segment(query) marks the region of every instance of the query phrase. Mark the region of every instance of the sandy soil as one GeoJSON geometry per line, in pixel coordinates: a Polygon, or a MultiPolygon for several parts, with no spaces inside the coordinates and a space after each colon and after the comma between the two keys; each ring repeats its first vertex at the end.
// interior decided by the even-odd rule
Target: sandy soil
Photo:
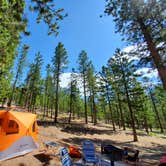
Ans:
{"type": "Polygon", "coordinates": [[[59,152],[60,147],[67,147],[70,145],[75,145],[81,148],[81,142],[85,139],[89,139],[94,141],[96,149],[100,154],[100,147],[101,143],[112,144],[119,147],[127,146],[132,147],[140,151],[140,161],[142,166],[148,166],[154,165],[152,166],[158,165],[160,157],[166,154],[166,136],[147,136],[144,132],[140,132],[138,138],[140,142],[133,142],[132,140],[133,138],[130,130],[124,131],[119,129],[115,132],[113,132],[111,126],[98,124],[96,127],[91,124],[86,125],[82,123],[77,121],[70,125],[64,123],[60,123],[54,126],[52,122],[48,123],[39,122],[39,149],[35,151],[24,156],[19,157],[5,161],[1,162],[0,166],[12,166],[10,165],[17,166],[48,166],[46,165],[55,166],[61,166],[61,164],[59,156],[55,156],[54,154],[59,152]],[[50,149],[45,152],[42,150],[46,149],[43,144],[44,141],[52,141],[57,142],[59,146],[53,150],[54,149],[50,149]],[[44,152],[44,156],[42,156],[43,154],[44,152]]]}

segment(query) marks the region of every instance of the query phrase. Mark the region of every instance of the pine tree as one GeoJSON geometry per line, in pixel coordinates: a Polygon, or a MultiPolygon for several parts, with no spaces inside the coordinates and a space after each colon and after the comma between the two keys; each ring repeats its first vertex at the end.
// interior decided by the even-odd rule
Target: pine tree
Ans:
{"type": "Polygon", "coordinates": [[[26,82],[27,86],[26,88],[27,90],[26,101],[25,105],[28,106],[28,110],[32,112],[34,112],[37,96],[40,94],[41,77],[41,73],[40,75],[42,64],[42,56],[39,51],[36,55],[34,63],[33,62],[30,66],[30,69],[27,75],[26,81],[27,83],[26,82]]]}
{"type": "Polygon", "coordinates": [[[21,78],[24,66],[25,66],[26,58],[28,50],[29,47],[26,45],[24,45],[22,49],[19,57],[18,60],[16,73],[14,81],[12,88],[11,94],[9,99],[8,106],[11,106],[11,102],[12,102],[15,89],[17,83],[21,78]]]}
{"type": "Polygon", "coordinates": [[[50,102],[52,97],[53,97],[52,93],[53,85],[53,80],[51,74],[51,66],[49,63],[46,67],[46,79],[44,81],[44,117],[45,117],[47,113],[47,117],[48,115],[49,104],[50,102]]]}
{"type": "MultiPolygon", "coordinates": [[[[157,69],[163,85],[163,86],[166,91],[166,68],[164,59],[164,55],[163,51],[165,50],[165,40],[166,34],[164,29],[165,25],[164,21],[165,19],[165,12],[166,4],[165,2],[161,0],[157,1],[149,0],[145,1],[145,0],[134,1],[130,0],[125,1],[121,0],[117,1],[118,0],[108,0],[106,6],[105,13],[114,17],[114,22],[115,20],[117,32],[121,32],[126,37],[127,41],[128,41],[134,44],[142,44],[145,42],[147,46],[147,49],[150,53],[148,59],[152,60],[154,62],[155,66],[157,69]],[[160,44],[160,47],[157,46],[160,44]]],[[[150,61],[146,61],[147,63],[150,61]]]]}
{"type": "MultiPolygon", "coordinates": [[[[48,35],[58,35],[59,31],[59,22],[63,20],[63,18],[67,16],[68,15],[64,13],[64,9],[62,8],[57,9],[53,1],[51,0],[33,0],[29,1],[21,0],[15,0],[9,1],[5,0],[1,0],[0,3],[0,56],[0,82],[1,86],[5,82],[4,78],[6,79],[10,79],[10,71],[13,66],[13,63],[16,57],[16,50],[18,46],[20,43],[21,36],[25,36],[30,35],[30,31],[28,33],[26,29],[28,21],[24,14],[25,6],[35,13],[36,18],[36,22],[39,23],[42,21],[47,25],[48,25],[48,35]]],[[[2,98],[6,98],[8,96],[8,92],[4,93],[0,88],[0,96],[5,96],[2,98]]],[[[10,102],[9,100],[9,104],[10,106],[10,102]]]]}
{"type": "Polygon", "coordinates": [[[159,85],[155,87],[154,91],[156,102],[156,104],[160,111],[161,116],[163,120],[163,127],[166,126],[166,93],[164,93],[163,88],[161,85],[159,85]]]}
{"type": "Polygon", "coordinates": [[[118,48],[115,52],[115,53],[114,57],[109,59],[108,63],[109,67],[113,70],[114,76],[114,77],[119,85],[117,86],[119,87],[122,94],[124,94],[125,100],[128,106],[128,107],[130,114],[131,124],[133,132],[134,141],[136,141],[138,140],[136,131],[135,122],[135,118],[132,103],[134,101],[133,97],[133,93],[135,93],[135,91],[134,91],[136,79],[134,75],[136,69],[132,62],[133,61],[129,61],[123,52],[121,52],[118,48]]]}
{"type": "Polygon", "coordinates": [[[149,96],[150,96],[153,107],[153,109],[156,115],[157,121],[158,121],[161,132],[162,134],[164,132],[163,127],[161,121],[161,117],[160,119],[158,108],[157,108],[154,94],[151,88],[149,86],[149,96]]]}
{"type": "Polygon", "coordinates": [[[110,78],[109,71],[107,67],[103,66],[102,69],[102,71],[100,73],[100,92],[103,93],[101,94],[106,96],[106,100],[108,104],[109,109],[111,117],[112,124],[113,128],[113,132],[114,131],[116,130],[115,125],[115,123],[113,115],[113,109],[111,101],[113,100],[113,91],[112,86],[110,80],[113,78],[110,78]]]}
{"type": "Polygon", "coordinates": [[[59,89],[60,75],[64,70],[67,66],[68,60],[67,62],[68,55],[67,57],[67,52],[62,43],[58,43],[58,44],[55,50],[55,54],[53,58],[52,57],[53,69],[54,76],[55,92],[55,113],[54,122],[57,123],[58,112],[59,106],[59,97],[58,95],[59,89]]]}
{"type": "Polygon", "coordinates": [[[90,96],[92,108],[91,107],[92,111],[91,109],[92,115],[92,120],[94,121],[92,121],[95,126],[97,123],[97,108],[95,98],[96,100],[97,92],[96,81],[95,70],[93,65],[91,61],[89,64],[89,66],[87,72],[87,82],[90,96]]]}
{"type": "Polygon", "coordinates": [[[79,70],[82,80],[83,84],[84,98],[84,107],[85,121],[86,125],[88,123],[88,119],[87,106],[87,73],[89,64],[89,60],[86,52],[84,50],[79,54],[78,61],[79,66],[78,69],[79,70]]]}
{"type": "Polygon", "coordinates": [[[30,2],[29,7],[30,11],[35,12],[37,13],[36,22],[39,23],[42,21],[48,26],[48,35],[50,35],[52,34],[57,36],[59,33],[59,27],[58,23],[64,19],[67,15],[68,14],[64,13],[64,9],[62,8],[57,9],[54,1],[52,0],[31,0],[31,4],[30,2]]]}
{"type": "Polygon", "coordinates": [[[79,104],[77,103],[78,101],[79,96],[80,98],[79,93],[79,89],[77,87],[77,76],[74,68],[72,68],[71,79],[71,80],[69,84],[70,92],[69,96],[70,95],[69,114],[69,123],[71,122],[72,114],[74,118],[74,112],[75,114],[76,106],[79,104]]]}
{"type": "Polygon", "coordinates": [[[5,73],[8,73],[12,66],[13,66],[13,62],[16,56],[16,47],[18,46],[20,39],[20,32],[23,32],[25,29],[27,20],[23,18],[23,15],[25,4],[22,0],[14,1],[10,1],[2,0],[0,6],[0,23],[1,21],[0,28],[0,33],[1,31],[0,40],[0,55],[1,53],[0,60],[0,81],[4,75],[5,77],[5,73]]]}

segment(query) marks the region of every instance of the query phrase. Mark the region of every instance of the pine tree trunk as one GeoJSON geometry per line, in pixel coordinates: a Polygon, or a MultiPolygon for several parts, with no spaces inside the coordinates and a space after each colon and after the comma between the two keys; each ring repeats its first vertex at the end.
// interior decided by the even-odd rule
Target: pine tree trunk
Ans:
{"type": "Polygon", "coordinates": [[[19,98],[19,102],[18,100],[19,105],[23,106],[22,103],[23,96],[24,90],[22,87],[21,92],[19,98]]]}
{"type": "Polygon", "coordinates": [[[136,130],[135,124],[135,120],[132,108],[130,101],[129,95],[126,83],[124,81],[126,96],[127,102],[130,114],[131,121],[131,125],[133,132],[133,141],[138,141],[136,130]]]}
{"type": "Polygon", "coordinates": [[[144,115],[144,125],[146,133],[149,135],[148,125],[146,115],[144,115]]]}
{"type": "Polygon", "coordinates": [[[75,107],[73,107],[72,116],[73,121],[75,118],[75,107]]]}
{"type": "Polygon", "coordinates": [[[47,99],[47,94],[45,92],[44,99],[44,118],[46,115],[46,111],[47,99]]]}
{"type": "Polygon", "coordinates": [[[54,108],[53,110],[53,105],[51,105],[51,120],[53,117],[53,112],[54,108]]]}
{"type": "Polygon", "coordinates": [[[72,81],[71,83],[70,87],[71,85],[70,94],[70,102],[69,115],[68,123],[72,122],[71,121],[72,109],[72,101],[73,103],[72,96],[72,81]]]}
{"type": "Polygon", "coordinates": [[[50,98],[48,96],[46,107],[47,113],[47,117],[49,117],[49,102],[50,98]]]}
{"type": "Polygon", "coordinates": [[[163,129],[159,115],[155,102],[152,94],[151,90],[149,90],[150,97],[153,105],[154,111],[156,115],[160,128],[162,134],[164,132],[163,129]]]}
{"type": "Polygon", "coordinates": [[[97,113],[96,106],[94,98],[94,94],[92,95],[93,97],[93,120],[95,126],[97,123],[97,113]]]}
{"type": "Polygon", "coordinates": [[[120,118],[118,106],[116,103],[117,116],[117,125],[119,126],[119,130],[121,127],[120,118]]]}
{"type": "Polygon", "coordinates": [[[107,94],[107,98],[109,106],[109,110],[111,114],[111,122],[112,120],[113,131],[116,131],[114,120],[112,110],[110,99],[108,92],[108,86],[106,86],[107,94]]]}
{"type": "Polygon", "coordinates": [[[135,125],[137,129],[141,129],[140,125],[141,127],[141,125],[138,119],[139,118],[135,118],[135,121],[137,125],[135,125]]]}
{"type": "Polygon", "coordinates": [[[112,110],[111,104],[109,99],[108,103],[109,101],[109,110],[111,114],[111,120],[113,128],[113,131],[116,131],[114,120],[112,110]]]}
{"type": "Polygon", "coordinates": [[[31,112],[31,107],[32,97],[32,93],[30,91],[27,102],[28,112],[31,112]]]}
{"type": "Polygon", "coordinates": [[[13,99],[15,88],[18,78],[18,74],[17,72],[15,80],[12,87],[12,91],[8,102],[7,104],[9,108],[10,107],[13,99]]]}
{"type": "Polygon", "coordinates": [[[58,111],[59,95],[58,96],[59,88],[59,66],[58,69],[56,79],[56,90],[55,94],[56,92],[55,103],[55,111],[54,122],[57,123],[58,111]]]}
{"type": "Polygon", "coordinates": [[[103,108],[104,116],[105,123],[107,124],[107,118],[105,105],[103,105],[102,108],[103,108]]]}
{"type": "Polygon", "coordinates": [[[135,124],[135,119],[131,104],[130,97],[129,96],[128,87],[126,82],[125,75],[123,69],[122,70],[123,82],[125,90],[126,100],[127,98],[127,103],[130,115],[131,125],[133,132],[133,141],[138,141],[138,140],[135,124]]]}
{"type": "Polygon", "coordinates": [[[164,66],[164,65],[159,54],[154,42],[153,41],[151,36],[147,28],[144,23],[142,18],[140,18],[139,17],[138,22],[140,25],[142,31],[145,38],[145,40],[147,44],[147,45],[152,57],[157,69],[161,80],[164,88],[166,91],[166,66],[164,66]]]}
{"type": "Polygon", "coordinates": [[[149,126],[151,132],[153,132],[152,127],[152,125],[149,126]]]}
{"type": "Polygon", "coordinates": [[[121,103],[119,95],[119,93],[117,94],[119,107],[120,112],[121,124],[123,126],[123,130],[126,130],[124,120],[123,114],[122,110],[121,103]]]}
{"type": "Polygon", "coordinates": [[[133,141],[138,141],[136,130],[135,126],[135,122],[133,113],[132,108],[130,104],[130,102],[127,98],[128,107],[130,112],[131,124],[133,132],[133,139],[134,137],[133,141]]]}
{"type": "Polygon", "coordinates": [[[166,106],[162,106],[162,108],[161,108],[164,120],[165,124],[164,127],[165,125],[165,130],[166,128],[166,111],[165,113],[166,108],[163,108],[166,106]]]}
{"type": "Polygon", "coordinates": [[[86,95],[86,87],[85,83],[86,83],[85,79],[85,75],[83,72],[83,82],[84,96],[84,104],[85,118],[85,123],[88,124],[87,110],[87,106],[86,95]]]}
{"type": "Polygon", "coordinates": [[[92,124],[94,120],[93,111],[93,105],[92,96],[92,92],[90,90],[90,102],[91,114],[91,122],[92,124]]]}

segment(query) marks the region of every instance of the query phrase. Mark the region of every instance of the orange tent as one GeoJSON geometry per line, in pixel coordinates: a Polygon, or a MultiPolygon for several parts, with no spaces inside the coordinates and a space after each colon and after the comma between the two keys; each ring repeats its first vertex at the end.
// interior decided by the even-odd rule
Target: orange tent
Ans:
{"type": "Polygon", "coordinates": [[[38,147],[37,143],[38,139],[37,137],[38,131],[36,115],[31,113],[13,111],[9,111],[4,110],[0,111],[0,161],[28,153],[32,151],[38,147]]]}

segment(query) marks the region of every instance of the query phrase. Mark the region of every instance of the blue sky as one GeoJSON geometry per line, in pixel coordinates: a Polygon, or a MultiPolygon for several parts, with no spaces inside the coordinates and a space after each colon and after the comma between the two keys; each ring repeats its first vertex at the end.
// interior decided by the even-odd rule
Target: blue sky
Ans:
{"type": "Polygon", "coordinates": [[[115,34],[115,26],[111,16],[105,16],[101,18],[100,17],[104,12],[105,1],[97,0],[56,0],[57,7],[64,8],[68,15],[60,24],[60,32],[58,37],[51,36],[47,36],[47,27],[44,23],[38,24],[35,23],[35,13],[32,13],[26,12],[26,16],[28,17],[29,21],[28,29],[31,33],[31,36],[23,38],[23,42],[30,45],[30,48],[28,56],[28,60],[31,62],[33,61],[35,53],[40,51],[43,56],[44,62],[43,67],[44,71],[46,64],[51,63],[51,59],[54,54],[55,47],[57,46],[58,42],[63,42],[68,54],[69,66],[66,72],[70,72],[72,67],[78,68],[77,62],[78,56],[81,50],[85,50],[88,54],[90,60],[92,60],[95,67],[98,72],[101,68],[101,66],[106,64],[108,60],[114,52],[117,47],[123,49],[127,44],[121,41],[121,37],[119,34],[115,34]]]}

